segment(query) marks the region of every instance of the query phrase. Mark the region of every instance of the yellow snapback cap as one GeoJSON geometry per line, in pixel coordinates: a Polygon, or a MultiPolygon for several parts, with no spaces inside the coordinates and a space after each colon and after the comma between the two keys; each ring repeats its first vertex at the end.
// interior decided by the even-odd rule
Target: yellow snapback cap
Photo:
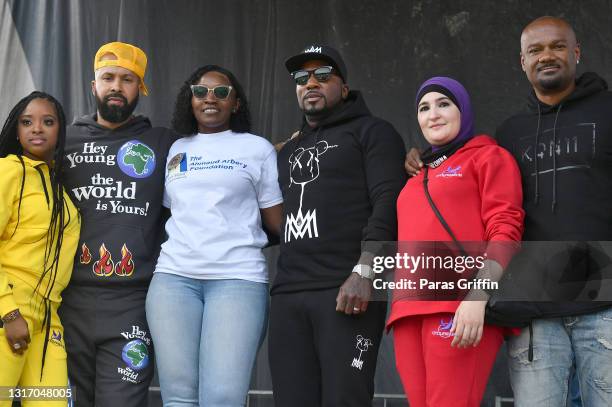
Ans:
{"type": "Polygon", "coordinates": [[[139,48],[130,44],[119,42],[111,42],[101,46],[97,52],[94,59],[94,71],[107,66],[117,66],[122,67],[131,71],[139,77],[141,90],[144,95],[148,95],[148,89],[144,83],[144,79],[147,62],[147,55],[139,48]],[[108,54],[114,55],[117,59],[108,59],[102,60],[102,57],[108,54]]]}

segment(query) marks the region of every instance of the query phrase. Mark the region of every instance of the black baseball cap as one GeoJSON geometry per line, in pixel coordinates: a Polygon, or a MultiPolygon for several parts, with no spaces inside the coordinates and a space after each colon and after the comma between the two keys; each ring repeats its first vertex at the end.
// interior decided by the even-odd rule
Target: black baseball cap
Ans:
{"type": "Polygon", "coordinates": [[[290,74],[291,73],[300,69],[301,69],[304,63],[310,60],[317,59],[323,60],[328,62],[338,71],[339,75],[346,84],[347,80],[347,72],[345,64],[339,52],[335,49],[329,46],[323,45],[314,45],[314,44],[307,47],[300,53],[289,58],[285,61],[285,65],[290,74]]]}

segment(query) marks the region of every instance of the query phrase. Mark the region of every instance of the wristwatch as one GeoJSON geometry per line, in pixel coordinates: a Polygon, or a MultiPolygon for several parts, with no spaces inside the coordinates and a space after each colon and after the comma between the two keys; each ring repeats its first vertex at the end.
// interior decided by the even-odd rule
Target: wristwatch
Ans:
{"type": "Polygon", "coordinates": [[[352,273],[356,273],[363,278],[367,278],[368,279],[373,280],[375,274],[372,267],[367,265],[358,264],[353,268],[352,273]]]}

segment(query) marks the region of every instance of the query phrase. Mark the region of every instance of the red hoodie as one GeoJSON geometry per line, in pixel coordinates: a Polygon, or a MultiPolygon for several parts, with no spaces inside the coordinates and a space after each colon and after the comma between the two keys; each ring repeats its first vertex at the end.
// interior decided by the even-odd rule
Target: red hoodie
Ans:
{"type": "MultiPolygon", "coordinates": [[[[468,242],[520,241],[523,231],[524,212],[522,208],[522,192],[520,172],[515,161],[508,151],[498,146],[495,140],[485,135],[479,135],[472,139],[436,168],[429,169],[429,179],[428,188],[434,203],[459,241],[468,242]]],[[[452,238],[444,228],[428,203],[423,184],[424,170],[408,181],[398,197],[397,203],[398,225],[398,239],[401,248],[407,242],[430,241],[451,242],[452,238]]],[[[455,313],[460,301],[413,301],[399,300],[395,296],[387,326],[404,316],[430,314],[444,312],[455,313]]],[[[504,268],[508,260],[508,250],[497,250],[489,244],[489,258],[495,258],[504,268]]],[[[408,278],[419,280],[418,271],[408,278]]]]}

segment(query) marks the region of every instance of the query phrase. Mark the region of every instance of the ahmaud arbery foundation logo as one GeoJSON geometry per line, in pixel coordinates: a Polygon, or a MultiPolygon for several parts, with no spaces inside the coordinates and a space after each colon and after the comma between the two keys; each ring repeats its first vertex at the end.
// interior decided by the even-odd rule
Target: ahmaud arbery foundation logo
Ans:
{"type": "Polygon", "coordinates": [[[183,152],[184,153],[179,153],[172,157],[169,161],[167,165],[167,170],[169,175],[177,173],[184,172],[187,170],[187,154],[183,152]]]}
{"type": "Polygon", "coordinates": [[[170,159],[166,167],[166,184],[178,178],[182,178],[186,177],[187,169],[187,154],[184,152],[178,153],[170,159]]]}

